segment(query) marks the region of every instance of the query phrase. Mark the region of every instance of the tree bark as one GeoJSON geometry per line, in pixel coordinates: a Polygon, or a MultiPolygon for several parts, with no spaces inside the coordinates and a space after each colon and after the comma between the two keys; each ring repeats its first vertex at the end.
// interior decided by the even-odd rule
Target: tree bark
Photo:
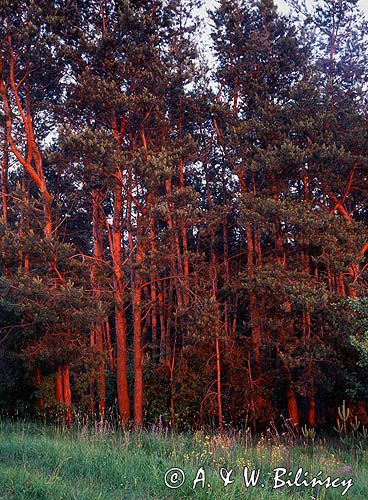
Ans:
{"type": "Polygon", "coordinates": [[[141,270],[140,268],[143,262],[144,251],[142,241],[141,228],[137,227],[137,234],[136,270],[135,274],[134,281],[132,284],[132,298],[133,320],[133,354],[134,376],[134,422],[136,427],[138,428],[142,427],[143,419],[143,361],[141,340],[142,336],[142,289],[141,270]]]}
{"type": "MultiPolygon", "coordinates": [[[[93,230],[94,252],[94,262],[92,267],[91,276],[92,285],[94,290],[94,295],[97,301],[101,301],[101,293],[100,289],[101,285],[98,279],[98,271],[103,260],[103,236],[104,220],[105,216],[102,208],[103,196],[100,190],[94,189],[92,193],[93,230]]],[[[95,340],[93,343],[95,356],[97,360],[97,382],[98,393],[99,415],[101,420],[104,420],[106,401],[106,386],[105,363],[105,356],[103,340],[103,327],[102,318],[100,318],[95,326],[94,330],[91,334],[95,340]]],[[[94,371],[93,377],[95,380],[96,374],[94,371]]]]}
{"type": "Polygon", "coordinates": [[[72,401],[71,397],[70,378],[70,374],[69,369],[67,366],[63,366],[61,370],[62,372],[63,394],[63,400],[66,406],[66,422],[69,427],[72,423],[73,418],[72,413],[72,401]]]}

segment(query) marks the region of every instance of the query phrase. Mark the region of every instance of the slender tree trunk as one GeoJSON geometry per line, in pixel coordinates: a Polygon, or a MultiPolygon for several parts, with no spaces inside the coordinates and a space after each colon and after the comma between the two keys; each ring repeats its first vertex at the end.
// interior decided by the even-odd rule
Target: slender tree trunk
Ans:
{"type": "MultiPolygon", "coordinates": [[[[91,416],[94,416],[95,412],[95,369],[93,365],[91,369],[90,380],[90,408],[91,416]]],[[[95,352],[95,346],[96,342],[95,335],[95,331],[90,332],[90,344],[91,352],[95,352]]]]}
{"type": "MultiPolygon", "coordinates": [[[[313,369],[313,359],[309,353],[307,358],[306,375],[307,388],[308,410],[308,426],[314,428],[316,424],[315,403],[315,387],[313,369]]],[[[311,320],[309,311],[306,311],[304,319],[306,332],[305,333],[308,342],[311,338],[311,320]]]]}
{"type": "Polygon", "coordinates": [[[292,389],[292,384],[291,375],[287,373],[286,380],[286,394],[288,413],[288,417],[292,424],[296,426],[299,425],[299,413],[297,401],[295,392],[293,388],[292,389]]]}
{"type": "Polygon", "coordinates": [[[168,364],[169,364],[170,376],[170,419],[171,427],[174,429],[176,425],[175,416],[175,408],[174,404],[175,396],[175,392],[174,373],[176,357],[176,337],[174,340],[173,350],[171,359],[168,364]]]}
{"type": "MultiPolygon", "coordinates": [[[[3,222],[6,227],[8,223],[8,173],[8,151],[9,147],[8,140],[8,132],[5,128],[3,146],[3,154],[1,164],[1,186],[2,208],[2,212],[3,222]]],[[[6,260],[6,254],[1,239],[1,254],[3,267],[5,276],[10,276],[10,272],[7,265],[6,260]]]]}
{"type": "Polygon", "coordinates": [[[217,381],[217,397],[218,415],[218,419],[219,431],[222,432],[223,430],[223,422],[222,399],[221,376],[221,361],[219,341],[218,337],[216,337],[216,342],[215,340],[216,348],[216,359],[217,381]]]}
{"type": "MultiPolygon", "coordinates": [[[[152,346],[153,362],[156,363],[158,358],[158,350],[157,327],[157,303],[156,270],[156,266],[155,261],[151,265],[151,281],[152,281],[150,289],[151,301],[151,328],[152,346]]],[[[150,242],[151,258],[154,260],[155,258],[155,249],[156,251],[155,239],[154,218],[150,216],[150,242]]]]}
{"type": "Polygon", "coordinates": [[[63,400],[66,406],[66,422],[69,427],[72,423],[73,418],[72,415],[72,401],[71,397],[70,378],[70,374],[69,369],[67,366],[63,366],[61,370],[62,372],[63,395],[63,400]]]}
{"type": "Polygon", "coordinates": [[[115,309],[115,323],[117,347],[117,387],[120,419],[124,426],[130,418],[130,405],[127,375],[127,329],[125,311],[125,286],[123,281],[121,251],[121,228],[120,221],[122,200],[121,189],[121,185],[116,185],[114,204],[114,210],[113,233],[112,237],[113,241],[113,257],[114,285],[115,309]]]}
{"type": "MultiPolygon", "coordinates": [[[[123,200],[122,195],[123,178],[121,168],[121,155],[122,145],[126,130],[126,119],[123,115],[119,129],[117,125],[116,117],[115,115],[112,124],[113,133],[117,144],[116,172],[114,190],[114,205],[112,231],[112,253],[114,280],[115,316],[115,323],[117,350],[116,367],[117,365],[117,390],[120,420],[123,426],[130,420],[130,403],[127,374],[127,325],[125,311],[125,286],[122,265],[122,234],[121,221],[123,200]]],[[[128,224],[131,225],[131,201],[127,202],[127,216],[128,224]]],[[[129,226],[129,239],[130,251],[132,254],[133,249],[133,245],[131,228],[129,226]]]]}
{"type": "Polygon", "coordinates": [[[3,153],[1,165],[1,182],[2,204],[2,214],[4,223],[7,224],[8,218],[8,195],[7,191],[8,171],[8,151],[9,147],[8,140],[8,133],[9,132],[5,131],[3,145],[3,153]]]}
{"type": "Polygon", "coordinates": [[[167,344],[166,323],[165,306],[164,301],[165,289],[163,284],[162,289],[159,292],[158,297],[159,301],[160,323],[160,333],[161,331],[160,340],[160,364],[164,364],[167,358],[167,344]]]}
{"type": "Polygon", "coordinates": [[[141,238],[140,229],[138,226],[137,243],[136,264],[137,268],[135,274],[134,284],[132,284],[132,297],[133,319],[133,353],[134,375],[134,418],[135,426],[139,428],[142,426],[143,420],[143,363],[141,339],[142,337],[142,294],[141,271],[140,267],[143,262],[143,256],[144,252],[141,238]]]}
{"type": "MultiPolygon", "coordinates": [[[[223,224],[223,248],[224,254],[225,276],[225,284],[227,288],[227,293],[229,294],[230,277],[229,258],[228,230],[228,224],[227,217],[225,214],[223,224]]],[[[231,330],[230,321],[230,315],[229,308],[231,299],[227,297],[224,307],[225,331],[227,336],[229,336],[231,330]]]]}
{"type": "MultiPolygon", "coordinates": [[[[92,193],[93,221],[94,253],[94,262],[91,273],[91,279],[94,290],[94,295],[97,301],[101,300],[101,296],[100,285],[98,277],[98,271],[103,260],[103,236],[104,220],[105,216],[102,208],[103,196],[99,190],[94,189],[92,193]]],[[[94,330],[91,334],[95,337],[94,352],[97,359],[97,372],[93,374],[95,379],[98,373],[97,382],[98,393],[99,413],[100,419],[104,420],[106,401],[106,386],[105,363],[105,356],[103,340],[103,324],[101,318],[95,326],[94,330]]]]}
{"type": "Polygon", "coordinates": [[[124,426],[129,421],[130,417],[130,405],[127,375],[127,347],[126,342],[127,330],[125,313],[124,302],[120,293],[115,295],[116,302],[115,311],[115,322],[117,345],[117,355],[116,359],[117,373],[117,390],[119,410],[119,414],[121,422],[124,426]]]}

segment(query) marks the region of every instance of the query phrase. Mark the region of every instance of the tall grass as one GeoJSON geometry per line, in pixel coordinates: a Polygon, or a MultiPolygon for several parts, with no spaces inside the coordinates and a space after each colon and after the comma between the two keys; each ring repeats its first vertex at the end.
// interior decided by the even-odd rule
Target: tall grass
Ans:
{"type": "Polygon", "coordinates": [[[122,431],[112,427],[99,425],[91,426],[81,425],[68,429],[33,423],[0,421],[0,498],[25,499],[76,499],[80,500],[109,499],[179,499],[186,498],[219,499],[225,498],[278,499],[316,498],[320,499],[343,498],[368,499],[367,455],[364,450],[353,451],[341,445],[338,441],[310,440],[287,433],[283,435],[270,428],[267,435],[255,438],[249,431],[219,434],[199,432],[192,434],[172,434],[158,425],[147,432],[122,431]],[[309,479],[321,470],[324,476],[353,478],[353,485],[345,496],[341,497],[342,487],[325,489],[308,487],[272,489],[273,470],[278,466],[295,472],[300,466],[309,473],[309,479]],[[168,488],[164,481],[165,472],[172,467],[180,467],[185,472],[186,480],[182,487],[176,490],[168,488]],[[245,488],[242,474],[245,467],[260,469],[264,487],[245,488]],[[231,478],[235,481],[225,488],[219,473],[221,467],[234,470],[231,478]],[[200,467],[206,472],[205,488],[200,481],[193,491],[193,482],[200,467]]]}

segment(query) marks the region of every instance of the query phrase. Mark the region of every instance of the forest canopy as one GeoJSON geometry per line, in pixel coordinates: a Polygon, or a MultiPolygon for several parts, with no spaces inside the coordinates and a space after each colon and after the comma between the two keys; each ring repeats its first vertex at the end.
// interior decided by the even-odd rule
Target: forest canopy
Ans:
{"type": "Polygon", "coordinates": [[[210,13],[210,39],[204,49],[196,13],[200,0],[0,0],[0,151],[1,169],[0,270],[0,407],[5,414],[72,421],[76,412],[102,419],[112,416],[124,426],[132,422],[138,427],[162,419],[174,428],[194,428],[204,425],[264,428],[271,419],[288,418],[292,424],[331,427],[338,407],[344,399],[365,420],[368,396],[367,223],[368,128],[367,107],[368,52],[367,23],[355,0],[315,0],[310,8],[298,0],[290,0],[291,14],[280,13],[272,0],[219,0],[210,13]]]}

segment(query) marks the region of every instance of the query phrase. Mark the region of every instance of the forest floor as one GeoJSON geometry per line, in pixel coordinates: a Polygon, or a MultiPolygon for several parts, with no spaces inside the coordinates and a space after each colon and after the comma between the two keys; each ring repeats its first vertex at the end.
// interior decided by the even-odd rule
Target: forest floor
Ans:
{"type": "Polygon", "coordinates": [[[368,499],[368,456],[363,450],[354,452],[346,450],[337,441],[315,440],[314,444],[288,443],[284,436],[275,436],[270,440],[263,438],[254,439],[249,434],[215,435],[200,433],[173,435],[160,432],[124,432],[102,431],[81,427],[69,430],[62,430],[38,424],[0,422],[0,499],[45,499],[49,500],[70,499],[86,500],[103,499],[181,499],[188,498],[211,499],[238,499],[242,498],[259,499],[330,499],[335,498],[368,499]],[[336,480],[335,487],[286,486],[275,488],[291,471],[290,480],[295,483],[295,473],[301,466],[308,475],[308,482],[321,470],[320,478],[325,479],[329,476],[336,480]],[[243,470],[260,472],[258,483],[246,489],[243,470]],[[165,472],[175,467],[180,468],[185,474],[184,484],[178,489],[170,488],[164,482],[176,487],[184,479],[180,471],[165,472]],[[281,467],[287,470],[283,477],[281,467]],[[225,487],[226,476],[230,483],[225,487]],[[353,486],[348,486],[350,478],[353,486]]]}

